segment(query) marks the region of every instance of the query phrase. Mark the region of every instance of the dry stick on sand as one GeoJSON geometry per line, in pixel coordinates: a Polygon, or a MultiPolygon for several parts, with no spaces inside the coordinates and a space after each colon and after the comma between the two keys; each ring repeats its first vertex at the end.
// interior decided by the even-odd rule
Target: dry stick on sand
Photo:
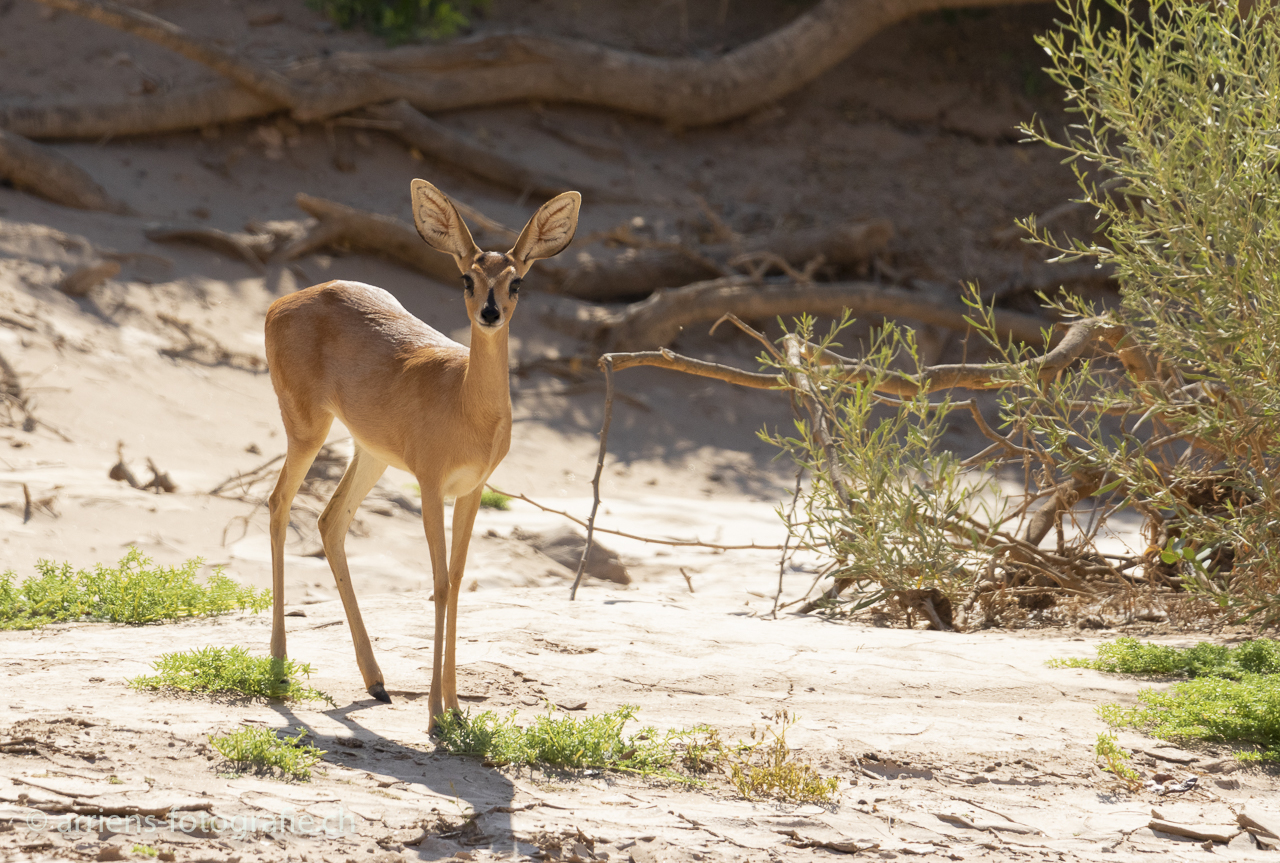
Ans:
{"type": "Polygon", "coordinates": [[[823,0],[784,27],[711,59],[657,57],[567,38],[509,34],[480,37],[441,46],[410,46],[364,54],[344,52],[298,65],[286,75],[190,35],[170,23],[118,3],[81,0],[39,0],[161,44],[230,78],[231,82],[118,101],[12,107],[0,111],[0,125],[33,138],[96,138],[108,135],[151,134],[259,117],[287,108],[298,121],[313,121],[401,98],[425,112],[534,100],[578,102],[653,117],[674,127],[718,124],[763,109],[829,70],[886,27],[921,13],[945,9],[1014,5],[1027,0],[823,0]]]}
{"type": "MultiPolygon", "coordinates": [[[[641,536],[622,531],[597,526],[594,531],[648,543],[678,547],[699,547],[720,550],[783,550],[783,545],[762,545],[753,543],[736,545],[721,544],[692,540],[676,540],[641,536]]],[[[489,489],[498,494],[528,503],[545,512],[561,516],[580,526],[587,527],[589,523],[564,511],[548,507],[524,495],[501,490],[491,485],[485,485],[489,489]]]]}
{"type": "Polygon", "coordinates": [[[597,463],[592,482],[593,494],[593,505],[587,525],[587,534],[583,552],[570,593],[570,601],[574,601],[592,547],[595,524],[600,501],[599,484],[607,448],[608,433],[611,420],[613,404],[613,383],[612,364],[608,357],[602,357],[599,364],[605,373],[606,391],[597,463]]]}

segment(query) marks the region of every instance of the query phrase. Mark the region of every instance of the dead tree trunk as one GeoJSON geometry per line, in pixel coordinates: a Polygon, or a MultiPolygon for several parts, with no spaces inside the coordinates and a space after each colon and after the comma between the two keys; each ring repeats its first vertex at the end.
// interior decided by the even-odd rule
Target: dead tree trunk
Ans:
{"type": "Polygon", "coordinates": [[[0,110],[0,125],[34,138],[77,138],[172,131],[288,110],[301,122],[322,119],[366,106],[401,99],[426,112],[531,100],[576,102],[649,116],[673,126],[701,126],[742,117],[782,98],[826,72],[884,28],[917,14],[944,9],[1015,5],[1038,0],[823,0],[780,30],[711,59],[657,57],[571,39],[513,34],[482,37],[445,46],[408,47],[367,54],[345,53],[280,72],[189,35],[168,22],[108,0],[38,0],[47,5],[81,15],[161,44],[232,79],[227,84],[115,103],[67,104],[0,110]]]}

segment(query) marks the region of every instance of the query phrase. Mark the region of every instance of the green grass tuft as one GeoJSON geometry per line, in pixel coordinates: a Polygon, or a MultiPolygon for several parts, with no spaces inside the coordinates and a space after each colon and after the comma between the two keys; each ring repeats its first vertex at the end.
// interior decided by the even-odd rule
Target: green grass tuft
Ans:
{"type": "Polygon", "coordinates": [[[270,657],[252,657],[241,647],[222,648],[205,647],[182,652],[164,654],[153,664],[157,674],[139,676],[128,681],[134,688],[152,690],[171,688],[187,692],[210,693],[234,693],[247,696],[289,700],[322,700],[334,706],[334,700],[325,693],[300,682],[302,678],[311,676],[311,665],[289,659],[277,660],[270,657]]]}
{"type": "Polygon", "coordinates": [[[1249,674],[1280,674],[1280,641],[1269,639],[1256,639],[1234,647],[1205,643],[1201,643],[1191,648],[1180,648],[1140,642],[1130,636],[1096,647],[1097,659],[1055,659],[1050,662],[1050,666],[1089,668],[1106,672],[1146,675],[1184,675],[1190,677],[1208,676],[1239,679],[1249,674]]]}
{"type": "Polygon", "coordinates": [[[1143,689],[1138,694],[1139,706],[1129,707],[1113,704],[1099,707],[1099,715],[1112,727],[1131,726],[1161,738],[1186,741],[1200,740],[1255,745],[1254,751],[1236,753],[1241,760],[1280,760],[1280,641],[1259,638],[1234,647],[1202,643],[1188,649],[1141,643],[1132,638],[1123,638],[1097,647],[1097,659],[1052,660],[1050,664],[1059,667],[1086,667],[1106,672],[1161,676],[1184,676],[1192,679],[1176,683],[1166,691],[1143,689]]]}
{"type": "Polygon", "coordinates": [[[481,507],[490,508],[504,511],[509,510],[511,498],[498,492],[487,489],[482,492],[480,503],[481,507]]]}
{"type": "Polygon", "coordinates": [[[624,706],[612,712],[578,719],[550,712],[535,719],[526,729],[516,725],[514,711],[503,719],[489,710],[478,715],[450,713],[438,719],[439,745],[450,753],[480,757],[493,764],[535,764],[559,768],[594,768],[615,770],[690,784],[703,784],[698,777],[717,769],[723,771],[739,793],[750,799],[769,798],[794,802],[832,802],[839,780],[821,777],[811,766],[796,761],[785,741],[785,727],[780,734],[766,728],[752,744],[725,745],[715,731],[706,726],[660,733],[649,726],[624,737],[622,727],[636,716],[637,707],[624,706]]]}
{"type": "Polygon", "coordinates": [[[0,575],[0,630],[33,629],[52,623],[87,620],[142,624],[243,611],[261,612],[271,605],[270,590],[259,591],[240,585],[216,570],[202,586],[195,577],[203,561],[197,557],[177,567],[156,565],[136,548],[131,548],[115,568],[99,564],[92,570],[74,570],[69,563],[38,562],[37,575],[19,583],[11,570],[0,575]]]}
{"type": "Polygon", "coordinates": [[[675,758],[668,736],[660,738],[653,728],[645,728],[627,738],[622,735],[622,727],[635,716],[636,706],[623,706],[615,711],[579,719],[550,712],[538,717],[525,729],[515,724],[515,711],[503,718],[488,710],[478,715],[447,713],[438,720],[439,744],[451,754],[476,756],[495,764],[537,764],[560,768],[601,768],[651,775],[663,773],[675,758]]]}
{"type": "Polygon", "coordinates": [[[210,736],[210,743],[216,751],[229,761],[245,766],[262,773],[279,773],[282,778],[295,778],[305,781],[311,778],[311,767],[320,761],[325,751],[303,742],[308,732],[300,727],[293,738],[278,736],[272,729],[246,726],[220,737],[210,736]]]}

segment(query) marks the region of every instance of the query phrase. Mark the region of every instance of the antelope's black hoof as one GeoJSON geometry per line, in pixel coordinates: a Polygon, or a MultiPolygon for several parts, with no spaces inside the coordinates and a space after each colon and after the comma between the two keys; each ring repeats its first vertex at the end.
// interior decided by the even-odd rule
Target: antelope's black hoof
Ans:
{"type": "Polygon", "coordinates": [[[391,698],[385,689],[383,683],[379,682],[368,688],[368,693],[377,700],[384,703],[391,703],[391,698]]]}

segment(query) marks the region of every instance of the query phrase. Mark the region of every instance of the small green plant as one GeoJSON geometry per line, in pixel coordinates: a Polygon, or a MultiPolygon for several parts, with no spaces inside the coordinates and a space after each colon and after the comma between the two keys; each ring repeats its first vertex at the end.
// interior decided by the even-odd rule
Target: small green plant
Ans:
{"type": "Polygon", "coordinates": [[[32,629],[52,623],[85,620],[141,624],[242,611],[260,612],[271,606],[270,590],[258,591],[238,584],[217,570],[201,585],[195,578],[204,561],[196,557],[177,567],[156,565],[136,548],[131,548],[115,568],[99,564],[92,570],[74,570],[69,563],[58,564],[48,561],[37,562],[37,575],[20,582],[11,570],[0,575],[0,629],[32,629]]]}
{"type": "Polygon", "coordinates": [[[797,760],[786,743],[785,735],[794,720],[789,721],[784,714],[781,718],[784,724],[780,732],[767,727],[758,732],[753,727],[751,744],[742,744],[726,752],[725,764],[731,784],[747,799],[771,798],[791,802],[832,803],[838,788],[838,779],[834,777],[822,778],[813,767],[797,760]]]}
{"type": "Polygon", "coordinates": [[[272,729],[246,726],[222,736],[209,736],[210,743],[216,751],[229,761],[239,765],[245,765],[258,772],[267,773],[279,772],[282,778],[295,778],[305,781],[311,778],[311,769],[326,752],[303,742],[308,733],[305,728],[298,728],[295,737],[280,737],[272,729]]]}
{"type": "Polygon", "coordinates": [[[1110,772],[1123,782],[1132,791],[1140,790],[1143,786],[1141,777],[1130,765],[1130,756],[1124,749],[1119,746],[1114,736],[1104,733],[1098,735],[1095,747],[1095,755],[1104,770],[1110,772]]]}
{"type": "Polygon", "coordinates": [[[334,700],[325,693],[299,682],[312,674],[312,666],[289,659],[279,660],[269,657],[252,657],[241,647],[205,647],[182,652],[164,654],[154,664],[156,674],[139,676],[128,681],[134,688],[152,690],[168,688],[189,692],[212,693],[235,693],[248,696],[289,700],[322,700],[334,706],[334,700]]]}
{"type": "Polygon", "coordinates": [[[131,849],[132,853],[148,857],[156,857],[159,853],[157,849],[149,845],[141,844],[134,844],[131,849]]]}
{"type": "Polygon", "coordinates": [[[481,507],[490,508],[504,511],[509,510],[511,498],[498,492],[487,489],[482,492],[480,503],[481,507]]]}
{"type": "Polygon", "coordinates": [[[479,757],[492,764],[536,764],[561,768],[598,768],[615,770],[690,784],[702,784],[698,777],[717,769],[724,770],[730,782],[743,796],[753,800],[766,797],[795,802],[831,802],[837,787],[836,778],[822,778],[811,766],[796,761],[785,741],[785,726],[780,734],[769,728],[752,733],[752,742],[726,746],[716,730],[703,726],[660,733],[649,726],[627,737],[622,734],[623,725],[634,718],[637,708],[624,706],[612,712],[578,719],[549,712],[524,729],[516,724],[514,711],[503,719],[489,710],[478,715],[450,713],[438,720],[439,743],[449,753],[479,757]]]}
{"type": "Polygon", "coordinates": [[[441,39],[450,37],[469,25],[469,13],[486,9],[490,0],[307,0],[307,5],[323,14],[343,29],[350,29],[357,26],[383,37],[393,44],[419,38],[441,39]]]}
{"type": "Polygon", "coordinates": [[[1280,674],[1280,642],[1270,639],[1255,639],[1234,647],[1203,642],[1191,648],[1181,648],[1140,642],[1130,636],[1096,647],[1097,659],[1074,658],[1050,660],[1050,666],[1086,668],[1107,672],[1140,675],[1184,675],[1190,677],[1208,676],[1237,679],[1249,674],[1280,674]]]}

